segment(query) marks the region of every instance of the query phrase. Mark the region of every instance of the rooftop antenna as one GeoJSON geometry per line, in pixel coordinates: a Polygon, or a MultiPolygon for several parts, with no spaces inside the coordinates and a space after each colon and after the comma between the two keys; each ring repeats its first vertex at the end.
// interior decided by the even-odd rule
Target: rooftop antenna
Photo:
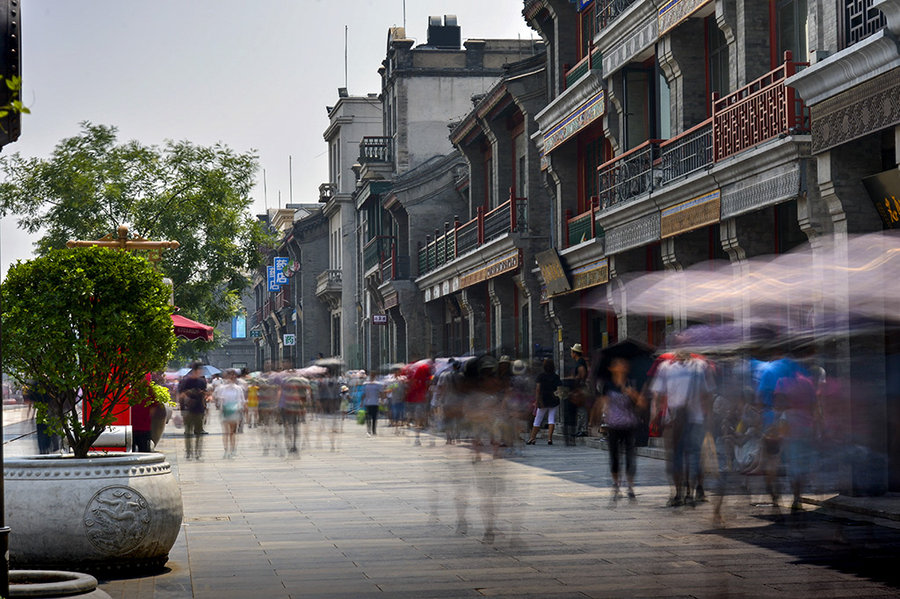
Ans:
{"type": "Polygon", "coordinates": [[[345,83],[344,88],[347,89],[348,87],[348,27],[349,26],[345,25],[344,63],[345,77],[345,83]]]}
{"type": "Polygon", "coordinates": [[[279,190],[278,193],[278,208],[280,211],[281,207],[281,190],[279,190]]]}
{"type": "Polygon", "coordinates": [[[293,204],[292,187],[292,157],[293,156],[289,155],[289,203],[293,204]]]}
{"type": "Polygon", "coordinates": [[[266,212],[268,214],[267,194],[266,175],[266,171],[267,170],[263,169],[263,175],[264,197],[264,205],[266,212]]]}
{"type": "Polygon", "coordinates": [[[407,1],[403,0],[402,4],[402,8],[403,26],[405,32],[406,24],[406,2],[407,1]]]}

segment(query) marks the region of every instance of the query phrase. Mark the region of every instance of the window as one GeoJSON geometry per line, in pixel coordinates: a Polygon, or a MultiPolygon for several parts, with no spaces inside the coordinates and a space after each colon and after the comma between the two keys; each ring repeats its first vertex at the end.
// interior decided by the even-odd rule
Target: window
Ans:
{"type": "Polygon", "coordinates": [[[727,95],[730,89],[729,74],[729,58],[727,42],[724,33],[719,29],[715,16],[706,17],[707,92],[707,114],[711,114],[711,97],[713,93],[718,93],[720,97],[727,95]]]}
{"type": "Polygon", "coordinates": [[[651,60],[644,64],[627,67],[623,72],[625,101],[625,133],[626,149],[632,149],[650,139],[667,139],[671,137],[671,99],[669,85],[655,61],[651,60]]]}
{"type": "Polygon", "coordinates": [[[775,0],[775,16],[777,39],[777,54],[774,58],[773,68],[784,61],[784,51],[791,51],[794,61],[806,61],[808,56],[807,35],[807,0],[775,0]]]}
{"type": "Polygon", "coordinates": [[[592,2],[583,8],[580,15],[579,36],[580,41],[578,59],[584,58],[590,51],[593,38],[596,32],[595,27],[596,26],[594,3],[592,2]]]}

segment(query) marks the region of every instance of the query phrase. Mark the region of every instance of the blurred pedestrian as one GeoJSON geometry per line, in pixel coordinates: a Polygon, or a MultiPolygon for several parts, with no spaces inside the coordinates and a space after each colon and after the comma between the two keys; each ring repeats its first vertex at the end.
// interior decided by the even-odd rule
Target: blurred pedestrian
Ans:
{"type": "Polygon", "coordinates": [[[659,364],[650,389],[655,395],[656,411],[665,410],[665,436],[670,459],[668,465],[675,492],[666,505],[673,507],[684,505],[694,506],[696,502],[705,499],[700,461],[702,443],[705,431],[704,427],[706,406],[714,386],[708,364],[701,358],[692,356],[688,351],[678,350],[674,357],[659,364]]]}
{"type": "Polygon", "coordinates": [[[542,372],[537,376],[534,393],[536,409],[532,430],[527,444],[532,445],[536,444],[536,437],[542,425],[545,416],[547,416],[548,424],[548,445],[553,445],[553,435],[556,423],[557,414],[560,401],[556,393],[561,383],[552,360],[548,358],[543,361],[542,372]]]}
{"type": "Polygon", "coordinates": [[[304,421],[307,406],[310,402],[310,384],[307,378],[302,377],[290,376],[283,382],[280,406],[282,424],[283,428],[285,448],[290,455],[299,453],[298,445],[300,424],[304,421]]]}
{"type": "Polygon", "coordinates": [[[229,369],[224,372],[223,382],[218,385],[213,392],[216,405],[220,406],[223,433],[224,459],[233,458],[236,454],[236,433],[246,405],[246,399],[244,389],[237,381],[237,371],[229,369]]]}
{"type": "Polygon", "coordinates": [[[609,368],[610,378],[601,383],[599,409],[606,426],[613,488],[612,501],[616,501],[621,497],[620,484],[620,450],[624,450],[625,460],[625,469],[628,488],[627,495],[630,500],[635,500],[634,483],[636,468],[635,433],[640,422],[638,414],[643,408],[646,401],[636,386],[634,381],[628,378],[630,366],[626,358],[612,358],[609,368]]]}
{"type": "Polygon", "coordinates": [[[199,362],[194,362],[186,376],[182,378],[178,391],[179,401],[184,423],[185,432],[186,458],[200,460],[202,456],[202,445],[203,423],[206,412],[207,394],[207,384],[203,371],[203,364],[199,362]]]}
{"type": "Polygon", "coordinates": [[[366,412],[367,436],[377,436],[377,422],[380,406],[384,397],[384,389],[382,384],[376,380],[376,374],[374,370],[369,373],[369,380],[362,387],[362,404],[366,412]]]}

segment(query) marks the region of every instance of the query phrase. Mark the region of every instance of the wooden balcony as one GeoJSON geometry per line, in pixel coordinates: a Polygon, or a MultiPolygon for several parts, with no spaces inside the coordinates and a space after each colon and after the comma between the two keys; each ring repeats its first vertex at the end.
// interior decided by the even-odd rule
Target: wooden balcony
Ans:
{"type": "Polygon", "coordinates": [[[569,88],[590,71],[596,69],[601,69],[602,65],[600,51],[592,47],[590,53],[569,69],[568,65],[564,65],[565,74],[564,78],[565,88],[569,88]]]}
{"type": "Polygon", "coordinates": [[[393,236],[379,235],[367,241],[363,249],[363,264],[365,273],[368,274],[370,270],[379,267],[386,254],[390,251],[390,247],[394,240],[393,236]]]}
{"type": "Polygon", "coordinates": [[[570,247],[596,238],[600,230],[596,225],[596,215],[599,210],[600,206],[599,198],[591,198],[591,205],[590,209],[577,215],[573,216],[569,210],[566,211],[565,231],[566,247],[570,247]]]}
{"type": "Polygon", "coordinates": [[[722,98],[713,97],[713,113],[711,117],[670,140],[649,140],[598,167],[600,208],[604,209],[670,184],[688,175],[710,167],[715,163],[738,154],[777,137],[810,132],[809,110],[793,89],[784,84],[785,79],[807,64],[792,62],[790,52],[786,52],[784,64],[749,84],[722,98]]]}
{"type": "Polygon", "coordinates": [[[457,219],[452,226],[446,222],[444,231],[435,230],[434,236],[427,236],[425,244],[419,246],[418,255],[419,276],[455,260],[459,256],[479,247],[492,240],[524,227],[524,210],[527,198],[517,198],[511,188],[509,200],[489,211],[485,211],[483,207],[479,207],[476,212],[476,217],[462,224],[457,219]]]}

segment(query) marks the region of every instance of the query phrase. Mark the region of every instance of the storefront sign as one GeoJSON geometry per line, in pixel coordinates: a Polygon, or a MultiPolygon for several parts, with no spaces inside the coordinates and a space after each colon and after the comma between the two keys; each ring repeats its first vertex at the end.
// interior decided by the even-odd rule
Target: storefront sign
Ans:
{"type": "Polygon", "coordinates": [[[577,109],[554,126],[544,135],[543,151],[547,155],[554,149],[572,137],[595,120],[603,116],[605,109],[605,92],[601,90],[598,94],[581,105],[577,109]]]}
{"type": "Polygon", "coordinates": [[[609,279],[608,259],[604,258],[572,270],[572,291],[579,290],[602,284],[607,283],[609,279]]]}
{"type": "Polygon", "coordinates": [[[660,225],[660,238],[666,238],[720,221],[721,207],[721,194],[719,189],[663,210],[661,214],[660,225]]]}
{"type": "Polygon", "coordinates": [[[545,283],[546,291],[548,295],[554,295],[566,292],[571,289],[568,279],[560,261],[558,254],[554,248],[551,248],[534,255],[540,269],[542,277],[545,283]]]}
{"type": "Polygon", "coordinates": [[[469,271],[459,276],[460,288],[464,288],[514,270],[518,269],[520,262],[519,249],[515,249],[491,261],[486,265],[469,271]]]}
{"type": "Polygon", "coordinates": [[[296,345],[296,334],[283,334],[283,346],[289,347],[296,345]]]}
{"type": "Polygon", "coordinates": [[[375,325],[386,325],[388,321],[387,315],[383,314],[372,314],[372,323],[375,325]]]}
{"type": "Polygon", "coordinates": [[[675,27],[695,12],[705,5],[711,2],[711,0],[670,0],[662,5],[658,10],[658,25],[659,37],[675,27]]]}
{"type": "Polygon", "coordinates": [[[885,228],[890,229],[900,228],[900,170],[896,168],[862,179],[864,184],[883,222],[885,228]]]}

